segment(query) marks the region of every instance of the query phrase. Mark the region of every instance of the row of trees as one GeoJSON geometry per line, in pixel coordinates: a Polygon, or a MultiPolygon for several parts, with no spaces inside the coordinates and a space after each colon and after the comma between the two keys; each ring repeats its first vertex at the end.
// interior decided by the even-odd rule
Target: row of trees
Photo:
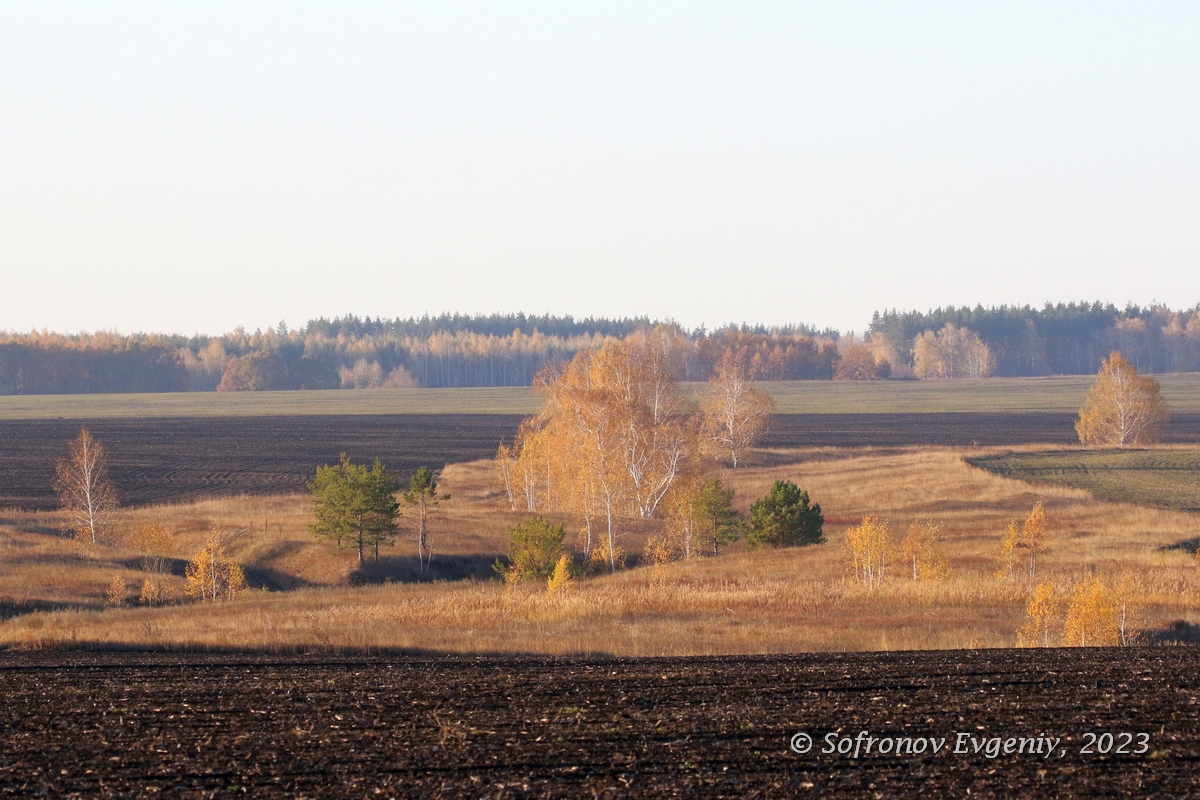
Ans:
{"type": "Polygon", "coordinates": [[[894,542],[889,521],[874,515],[866,515],[859,524],[848,529],[846,542],[849,564],[855,581],[868,590],[878,590],[890,576],[895,575],[915,581],[939,580],[948,574],[947,562],[941,550],[941,525],[930,519],[912,521],[902,542],[898,545],[894,542]]]}
{"type": "MultiPolygon", "coordinates": [[[[398,387],[527,386],[542,369],[653,325],[648,319],[584,319],[516,314],[481,316],[452,315],[392,320],[353,317],[312,320],[296,331],[281,322],[276,328],[249,332],[241,328],[219,336],[99,333],[74,335],[0,332],[0,394],[15,394],[398,387]]],[[[747,376],[755,380],[840,379],[858,380],[894,377],[971,377],[1089,373],[1107,351],[1120,350],[1143,372],[1200,371],[1200,307],[1176,312],[1161,306],[1118,308],[1110,304],[1070,303],[1042,307],[942,308],[927,312],[877,312],[862,338],[804,327],[728,326],[717,330],[673,328],[683,343],[678,356],[681,380],[706,381],[729,352],[738,352],[747,376]]]]}

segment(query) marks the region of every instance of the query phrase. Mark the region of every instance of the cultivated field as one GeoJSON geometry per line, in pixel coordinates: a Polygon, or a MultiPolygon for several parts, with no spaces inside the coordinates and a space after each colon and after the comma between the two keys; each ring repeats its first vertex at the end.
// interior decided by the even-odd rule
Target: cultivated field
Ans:
{"type": "Polygon", "coordinates": [[[1004,476],[1042,484],[1065,486],[1087,490],[1100,499],[1200,512],[1200,452],[1193,448],[1161,447],[1111,450],[1072,449],[1068,450],[1011,452],[969,459],[969,463],[1004,476]]]}
{"type": "MultiPolygon", "coordinates": [[[[93,419],[115,417],[196,417],[317,415],[470,414],[532,414],[541,404],[528,387],[455,389],[399,389],[259,392],[79,395],[0,396],[0,419],[93,419]]],[[[829,381],[764,382],[758,386],[774,397],[780,414],[924,414],[965,412],[984,413],[1077,413],[1094,379],[1091,375],[1047,378],[994,378],[974,380],[845,382],[829,381]]],[[[1172,413],[1200,415],[1200,374],[1156,375],[1172,413]]],[[[685,391],[695,394],[704,384],[684,384],[685,391]]]]}
{"type": "Polygon", "coordinates": [[[259,655],[5,654],[0,660],[0,690],[7,704],[0,732],[0,794],[65,797],[209,797],[236,794],[306,797],[875,797],[879,796],[992,797],[1185,797],[1200,792],[1200,689],[1192,650],[1137,647],[1123,650],[999,651],[640,660],[382,656],[277,658],[259,655]],[[827,735],[854,740],[863,731],[879,739],[927,740],[918,755],[828,753],[827,735]],[[1043,738],[1041,755],[1001,750],[1007,740],[1043,738]],[[812,751],[796,754],[789,744],[798,732],[814,738],[812,751]],[[927,739],[943,740],[935,754],[927,739]]]}
{"type": "MultiPolygon", "coordinates": [[[[500,441],[511,442],[522,417],[490,414],[437,415],[102,418],[85,422],[107,451],[112,477],[124,505],[139,505],[243,494],[267,495],[303,491],[318,465],[336,462],[342,451],[359,461],[381,457],[388,468],[406,475],[422,465],[432,467],[493,456],[500,441]]],[[[1072,415],[1043,413],[1001,414],[967,412],[940,414],[795,414],[775,416],[763,443],[767,448],[835,447],[960,446],[1020,445],[1032,442],[1068,445],[1076,441],[1072,415]]],[[[57,505],[51,487],[55,462],[66,453],[68,442],[79,433],[80,420],[0,419],[0,508],[49,509],[57,505]]],[[[1200,442],[1200,416],[1176,414],[1168,429],[1168,442],[1200,442]]]]}

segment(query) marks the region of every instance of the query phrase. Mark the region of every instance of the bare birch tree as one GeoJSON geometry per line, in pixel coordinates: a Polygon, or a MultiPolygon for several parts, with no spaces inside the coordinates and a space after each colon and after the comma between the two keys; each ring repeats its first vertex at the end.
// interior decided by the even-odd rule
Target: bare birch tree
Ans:
{"type": "Polygon", "coordinates": [[[740,358],[734,351],[728,351],[717,365],[715,374],[701,400],[701,406],[707,438],[713,449],[730,460],[731,465],[737,468],[746,450],[753,446],[761,436],[775,410],[774,399],[755,389],[740,358]]]}
{"type": "Polygon", "coordinates": [[[104,449],[86,427],[81,429],[77,438],[70,443],[68,455],[58,461],[53,485],[63,508],[67,513],[77,540],[89,547],[93,547],[104,539],[111,520],[111,514],[118,504],[117,493],[107,474],[107,465],[104,449]]]}

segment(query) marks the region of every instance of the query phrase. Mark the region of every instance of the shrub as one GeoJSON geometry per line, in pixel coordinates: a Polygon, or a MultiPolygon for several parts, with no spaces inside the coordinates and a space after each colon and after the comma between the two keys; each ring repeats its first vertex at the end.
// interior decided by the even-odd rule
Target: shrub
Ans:
{"type": "MultiPolygon", "coordinates": [[[[547,580],[554,574],[556,565],[565,554],[564,546],[565,532],[563,525],[553,525],[543,517],[533,516],[516,525],[508,528],[509,542],[508,556],[509,566],[507,570],[518,580],[547,580]]],[[[498,571],[503,572],[505,568],[498,566],[498,571]]]]}

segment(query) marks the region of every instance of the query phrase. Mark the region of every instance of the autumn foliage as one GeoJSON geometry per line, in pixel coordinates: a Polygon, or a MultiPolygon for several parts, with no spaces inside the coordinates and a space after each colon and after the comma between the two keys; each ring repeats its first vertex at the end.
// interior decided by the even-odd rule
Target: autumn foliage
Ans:
{"type": "Polygon", "coordinates": [[[1075,427],[1082,444],[1115,447],[1156,442],[1160,440],[1168,417],[1165,401],[1161,397],[1159,384],[1154,379],[1142,376],[1119,352],[1113,351],[1104,363],[1082,409],[1075,427]]]}
{"type": "Polygon", "coordinates": [[[872,590],[880,588],[884,582],[894,559],[894,546],[891,539],[889,522],[876,516],[865,516],[859,525],[852,527],[847,531],[846,540],[852,568],[856,581],[866,588],[872,590]]]}
{"type": "Polygon", "coordinates": [[[922,378],[980,378],[990,376],[994,370],[994,360],[990,350],[974,332],[948,322],[940,331],[925,331],[915,338],[912,347],[915,374],[922,378]]]}
{"type": "Polygon", "coordinates": [[[948,565],[940,547],[941,524],[931,519],[911,522],[905,538],[901,544],[901,556],[905,570],[913,581],[921,581],[934,580],[945,577],[948,573],[948,565]]]}
{"type": "MultiPolygon", "coordinates": [[[[678,524],[687,529],[690,499],[672,496],[672,492],[693,492],[695,487],[684,480],[700,475],[714,448],[736,460],[753,442],[767,412],[761,403],[751,402],[757,394],[732,366],[728,375],[737,375],[738,387],[728,392],[733,414],[723,423],[710,422],[706,414],[687,413],[677,380],[686,342],[673,327],[642,328],[623,340],[608,340],[598,349],[581,352],[560,369],[541,373],[533,388],[545,400],[542,411],[522,424],[513,448],[500,447],[496,469],[514,509],[571,514],[579,523],[581,551],[593,563],[604,553],[610,571],[617,568],[620,550],[618,542],[622,518],[652,518],[672,510],[678,524]]],[[[685,550],[692,551],[691,533],[684,529],[685,550]]],[[[722,392],[720,377],[713,392],[722,392]]]]}
{"type": "Polygon", "coordinates": [[[1040,498],[1035,504],[1027,518],[1020,525],[1015,518],[1008,525],[1003,536],[998,568],[997,577],[1010,579],[1015,577],[1018,565],[1023,561],[1027,578],[1032,581],[1036,575],[1038,561],[1048,548],[1048,532],[1044,504],[1040,498]]]}
{"type": "Polygon", "coordinates": [[[730,350],[716,366],[716,372],[701,400],[705,436],[709,446],[733,467],[738,467],[746,451],[761,437],[775,408],[775,402],[770,396],[753,388],[748,376],[745,353],[730,350]]]}
{"type": "Polygon", "coordinates": [[[1061,602],[1052,583],[1044,582],[1035,587],[1027,604],[1025,619],[1017,634],[1017,647],[1051,647],[1055,642],[1055,633],[1060,611],[1061,602]]]}
{"type": "Polygon", "coordinates": [[[244,572],[226,551],[220,535],[214,531],[208,537],[204,545],[194,556],[185,571],[186,585],[186,593],[192,597],[211,601],[232,599],[247,588],[244,572]]]}

